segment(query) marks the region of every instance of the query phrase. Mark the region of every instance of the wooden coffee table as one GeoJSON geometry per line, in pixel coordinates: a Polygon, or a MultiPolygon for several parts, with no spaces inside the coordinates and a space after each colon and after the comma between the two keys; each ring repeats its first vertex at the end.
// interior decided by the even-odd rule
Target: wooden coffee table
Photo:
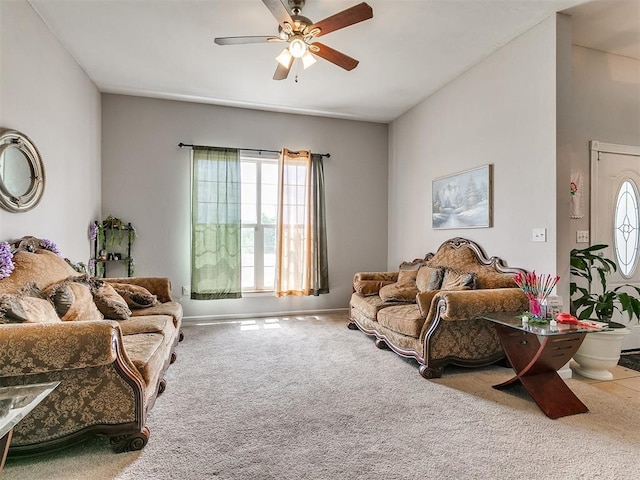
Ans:
{"type": "Polygon", "coordinates": [[[522,324],[522,313],[512,312],[510,313],[493,313],[478,317],[493,322],[508,360],[516,374],[513,378],[492,387],[499,389],[505,389],[517,384],[521,383],[531,397],[548,417],[554,419],[569,415],[588,412],[587,408],[568,387],[556,371],[570,360],[583,341],[586,334],[590,332],[607,330],[606,327],[599,330],[580,326],[558,324],[556,328],[548,324],[522,324]]]}
{"type": "Polygon", "coordinates": [[[32,384],[0,387],[0,451],[2,455],[0,463],[0,475],[4,466],[14,427],[23,419],[45,398],[59,385],[59,381],[50,383],[32,384]]]}

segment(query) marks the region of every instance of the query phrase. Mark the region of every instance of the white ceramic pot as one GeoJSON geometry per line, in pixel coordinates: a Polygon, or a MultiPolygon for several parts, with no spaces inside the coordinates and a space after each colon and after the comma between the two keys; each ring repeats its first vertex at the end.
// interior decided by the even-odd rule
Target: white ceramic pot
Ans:
{"type": "Polygon", "coordinates": [[[579,364],[571,367],[575,372],[585,377],[598,380],[612,380],[613,374],[609,371],[616,366],[619,360],[621,351],[622,343],[625,337],[631,333],[628,328],[618,328],[610,331],[589,333],[573,357],[574,361],[579,364]]]}

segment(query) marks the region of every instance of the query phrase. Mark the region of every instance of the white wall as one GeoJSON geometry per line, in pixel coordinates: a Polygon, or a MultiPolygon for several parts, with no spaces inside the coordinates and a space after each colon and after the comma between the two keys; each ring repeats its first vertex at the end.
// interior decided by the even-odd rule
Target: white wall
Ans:
{"type": "Polygon", "coordinates": [[[240,109],[184,102],[105,94],[102,98],[102,170],[103,216],[110,214],[134,223],[138,233],[133,252],[136,263],[135,275],[163,275],[172,279],[174,296],[183,302],[185,315],[190,317],[320,310],[347,307],[353,274],[359,271],[385,270],[387,263],[387,125],[240,109]],[[265,296],[209,301],[194,301],[181,296],[181,285],[190,285],[190,150],[176,147],[180,143],[250,148],[278,149],[284,146],[294,149],[310,149],[315,152],[332,154],[324,163],[326,187],[328,246],[331,294],[319,297],[279,298],[265,296]]]}
{"type": "Polygon", "coordinates": [[[389,266],[397,265],[400,260],[418,257],[436,249],[445,239],[462,235],[478,242],[490,256],[497,255],[512,265],[536,270],[540,273],[556,273],[556,20],[555,15],[526,32],[465,73],[392,123],[390,127],[389,180],[389,266]],[[494,211],[492,228],[472,229],[434,230],[431,226],[431,187],[432,179],[484,165],[494,164],[494,211]],[[532,243],[532,228],[547,228],[547,243],[532,243]]]}
{"type": "Polygon", "coordinates": [[[586,244],[576,244],[576,230],[589,230],[590,200],[589,190],[590,162],[589,140],[596,140],[601,142],[640,146],[640,60],[606,53],[578,46],[572,46],[572,101],[570,106],[572,121],[567,144],[564,146],[573,168],[583,170],[585,179],[584,192],[584,218],[571,220],[571,236],[574,247],[584,247],[586,244]]]}
{"type": "Polygon", "coordinates": [[[23,213],[11,213],[0,209],[0,242],[30,235],[47,238],[57,243],[63,255],[75,261],[88,261],[89,255],[88,223],[100,213],[100,95],[96,87],[56,39],[27,2],[19,1],[0,1],[0,128],[19,130],[32,140],[42,155],[46,178],[46,186],[42,201],[33,210],[23,213]]]}
{"type": "Polygon", "coordinates": [[[572,248],[570,216],[571,216],[569,187],[571,179],[571,163],[566,147],[573,122],[573,117],[571,113],[572,95],[572,26],[571,17],[560,13],[557,17],[556,30],[557,34],[556,45],[556,170],[556,261],[556,272],[561,278],[555,293],[562,297],[564,310],[569,310],[570,254],[572,248]]]}
{"type": "MultiPolygon", "coordinates": [[[[570,219],[570,239],[572,248],[583,248],[589,244],[576,244],[576,230],[590,230],[590,161],[589,140],[595,140],[606,143],[640,146],[640,60],[606,53],[578,46],[572,46],[572,97],[569,109],[572,119],[571,126],[563,148],[572,168],[582,170],[584,174],[583,219],[570,219]]],[[[629,323],[625,314],[619,320],[632,326],[632,334],[626,337],[623,343],[622,349],[637,349],[640,345],[640,325],[634,320],[629,323]]]]}

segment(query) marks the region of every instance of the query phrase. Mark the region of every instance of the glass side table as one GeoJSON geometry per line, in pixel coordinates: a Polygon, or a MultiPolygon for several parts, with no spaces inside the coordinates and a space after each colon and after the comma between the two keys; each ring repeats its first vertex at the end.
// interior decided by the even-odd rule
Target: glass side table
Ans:
{"type": "Polygon", "coordinates": [[[583,341],[586,333],[609,330],[605,324],[599,325],[589,322],[583,322],[579,325],[524,323],[522,319],[522,313],[513,312],[485,314],[477,317],[493,322],[507,357],[517,376],[493,387],[497,389],[505,389],[513,385],[520,383],[540,408],[548,417],[553,419],[588,411],[588,409],[568,387],[556,371],[570,360],[583,341]]]}
{"type": "Polygon", "coordinates": [[[0,387],[0,450],[2,453],[2,459],[0,463],[0,475],[3,470],[12,435],[13,428],[24,418],[54,390],[58,386],[60,382],[52,382],[50,383],[32,384],[11,386],[7,387],[0,387]]]}

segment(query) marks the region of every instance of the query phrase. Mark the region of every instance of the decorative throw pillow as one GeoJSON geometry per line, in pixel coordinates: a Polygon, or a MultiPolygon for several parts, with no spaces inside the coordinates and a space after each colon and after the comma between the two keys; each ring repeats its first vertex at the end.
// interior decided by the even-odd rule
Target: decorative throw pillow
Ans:
{"type": "Polygon", "coordinates": [[[48,250],[40,249],[32,252],[20,250],[15,253],[13,257],[13,261],[15,268],[9,277],[4,278],[0,280],[0,293],[17,293],[20,288],[29,282],[35,282],[39,288],[44,288],[52,284],[63,280],[70,276],[78,274],[67,263],[63,258],[48,250]]]}
{"type": "Polygon", "coordinates": [[[110,282],[110,284],[114,289],[126,302],[131,309],[140,308],[146,308],[154,306],[159,303],[156,295],[151,294],[146,288],[132,284],[110,282]]]}
{"type": "Polygon", "coordinates": [[[0,294],[0,323],[39,323],[60,322],[53,306],[48,300],[21,294],[0,294]]]}
{"type": "Polygon", "coordinates": [[[99,311],[108,319],[127,319],[131,316],[131,311],[124,298],[118,294],[115,290],[109,283],[96,279],[92,279],[91,284],[91,291],[93,295],[93,299],[99,311]]]}
{"type": "Polygon", "coordinates": [[[354,287],[355,292],[363,296],[369,296],[378,294],[381,288],[392,283],[388,281],[370,280],[361,280],[354,283],[353,287],[354,287]]]}
{"type": "Polygon", "coordinates": [[[102,320],[104,317],[95,304],[93,298],[89,285],[83,283],[67,280],[50,286],[44,291],[51,300],[60,319],[64,321],[85,320],[102,320]]]}
{"type": "Polygon", "coordinates": [[[401,263],[399,267],[400,270],[418,270],[421,266],[425,264],[426,260],[424,259],[413,259],[415,260],[409,262],[407,261],[401,263]]]}
{"type": "Polygon", "coordinates": [[[490,271],[488,268],[478,273],[477,283],[476,288],[488,289],[491,288],[517,288],[517,285],[514,280],[514,274],[497,272],[492,269],[490,271]]]}
{"type": "Polygon", "coordinates": [[[415,282],[408,282],[402,283],[399,282],[391,284],[382,287],[379,292],[380,297],[384,302],[390,301],[415,302],[415,298],[418,293],[418,289],[415,284],[415,282]]]}
{"type": "Polygon", "coordinates": [[[452,269],[445,269],[444,276],[441,287],[441,290],[466,290],[475,289],[477,276],[474,272],[462,272],[452,269]]]}
{"type": "Polygon", "coordinates": [[[401,284],[410,283],[415,283],[417,276],[418,272],[417,268],[416,270],[400,270],[398,274],[398,278],[397,283],[401,284]]]}
{"type": "Polygon", "coordinates": [[[420,292],[430,291],[439,289],[442,283],[444,273],[444,269],[431,267],[424,265],[418,271],[416,279],[416,284],[420,292]]]}
{"type": "Polygon", "coordinates": [[[57,314],[61,318],[68,312],[74,300],[73,293],[69,287],[69,281],[64,281],[49,286],[44,291],[45,294],[53,304],[57,314]]]}

